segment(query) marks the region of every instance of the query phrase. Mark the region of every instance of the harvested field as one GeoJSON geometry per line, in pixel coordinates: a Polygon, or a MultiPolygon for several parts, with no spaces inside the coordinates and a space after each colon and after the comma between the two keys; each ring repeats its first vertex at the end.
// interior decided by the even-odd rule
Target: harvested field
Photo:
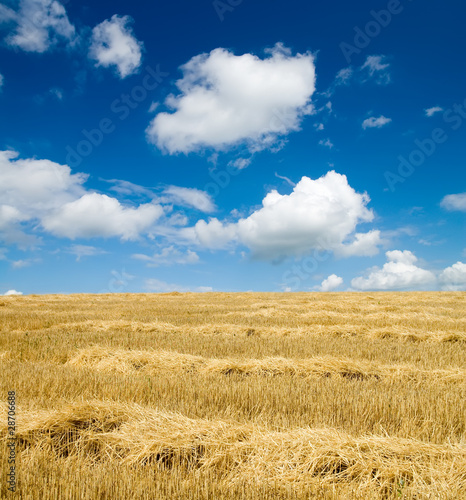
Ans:
{"type": "MultiPolygon", "coordinates": [[[[0,353],[3,418],[0,423],[2,471],[7,469],[7,393],[16,390],[17,498],[46,499],[79,498],[305,499],[355,498],[458,499],[466,497],[466,292],[431,293],[161,294],[3,297],[0,312],[0,353]]],[[[7,483],[2,480],[0,497],[7,498],[7,483]]]]}

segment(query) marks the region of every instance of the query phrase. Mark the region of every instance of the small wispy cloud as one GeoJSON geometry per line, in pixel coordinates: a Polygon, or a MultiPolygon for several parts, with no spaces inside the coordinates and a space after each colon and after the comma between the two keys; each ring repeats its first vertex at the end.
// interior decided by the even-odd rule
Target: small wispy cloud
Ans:
{"type": "Polygon", "coordinates": [[[367,71],[369,78],[374,78],[377,83],[383,85],[387,84],[391,81],[391,77],[388,69],[390,64],[386,62],[386,57],[382,55],[373,55],[367,57],[365,62],[361,67],[361,71],[367,71]]]}
{"type": "Polygon", "coordinates": [[[362,126],[363,129],[372,128],[380,128],[386,125],[392,121],[393,120],[382,115],[378,117],[372,117],[368,118],[363,121],[362,126]]]}
{"type": "Polygon", "coordinates": [[[276,171],[275,173],[275,176],[278,178],[283,180],[287,182],[290,186],[295,187],[296,185],[296,183],[295,183],[288,178],[289,177],[279,175],[276,171]]]}
{"type": "Polygon", "coordinates": [[[93,246],[89,246],[85,245],[75,244],[65,249],[65,252],[76,256],[76,261],[79,262],[82,257],[88,257],[100,255],[107,254],[108,252],[102,249],[93,246]]]}
{"type": "Polygon", "coordinates": [[[145,287],[147,291],[152,292],[164,293],[177,291],[182,293],[187,292],[197,292],[201,293],[208,292],[212,292],[214,288],[205,286],[200,286],[194,287],[176,284],[171,284],[158,279],[147,279],[145,282],[145,287]]]}
{"type": "Polygon", "coordinates": [[[327,139],[323,139],[319,141],[319,145],[321,145],[330,149],[331,149],[335,146],[334,145],[328,137],[327,139]]]}
{"type": "Polygon", "coordinates": [[[443,110],[443,108],[438,106],[434,106],[434,107],[424,109],[426,117],[431,117],[437,113],[442,112],[443,110]]]}
{"type": "Polygon", "coordinates": [[[161,265],[186,264],[195,264],[199,262],[199,257],[197,253],[188,249],[186,253],[184,253],[172,246],[164,248],[159,254],[154,254],[151,256],[143,254],[133,254],[132,259],[140,260],[146,263],[148,267],[157,267],[161,265]]]}

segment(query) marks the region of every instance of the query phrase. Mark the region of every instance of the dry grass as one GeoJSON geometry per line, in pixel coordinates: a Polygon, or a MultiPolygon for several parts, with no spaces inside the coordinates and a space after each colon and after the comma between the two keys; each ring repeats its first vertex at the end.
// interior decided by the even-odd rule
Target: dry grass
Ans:
{"type": "MultiPolygon", "coordinates": [[[[13,389],[17,392],[18,498],[47,499],[76,498],[157,498],[228,499],[355,498],[466,499],[466,293],[304,294],[190,294],[17,297],[3,297],[0,306],[0,359],[2,395],[13,389]]],[[[0,435],[5,439],[6,408],[4,395],[0,435]]],[[[7,454],[3,445],[0,460],[5,471],[7,454]]],[[[6,482],[1,481],[0,497],[7,497],[6,482]]]]}
{"type": "Polygon", "coordinates": [[[172,351],[140,351],[120,349],[111,349],[99,346],[82,349],[65,364],[72,366],[86,367],[101,371],[107,371],[125,374],[143,373],[154,374],[160,371],[166,371],[221,375],[237,375],[276,376],[288,374],[299,377],[323,377],[338,376],[350,379],[362,380],[372,378],[379,379],[400,378],[420,381],[426,379],[432,381],[446,380],[452,382],[466,383],[466,370],[458,369],[419,369],[412,365],[383,365],[361,360],[353,360],[345,357],[323,356],[305,359],[290,359],[278,357],[268,357],[261,359],[242,359],[238,358],[222,359],[188,355],[172,351]]]}

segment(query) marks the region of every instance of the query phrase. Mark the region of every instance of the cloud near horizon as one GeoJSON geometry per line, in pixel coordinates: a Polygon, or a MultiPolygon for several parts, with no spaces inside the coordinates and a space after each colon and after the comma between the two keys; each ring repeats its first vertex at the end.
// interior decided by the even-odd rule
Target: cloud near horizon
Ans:
{"type": "Polygon", "coordinates": [[[297,184],[290,195],[281,195],[275,190],[270,191],[262,201],[262,207],[254,211],[249,217],[240,219],[236,222],[220,221],[214,218],[207,221],[201,220],[193,227],[180,230],[187,239],[207,248],[225,248],[234,243],[244,245],[250,249],[254,258],[265,260],[280,260],[287,257],[304,255],[314,249],[326,249],[340,256],[361,255],[375,255],[378,251],[378,245],[382,243],[379,231],[375,230],[368,233],[355,233],[356,228],[360,222],[371,222],[375,215],[366,206],[370,200],[368,194],[359,194],[349,185],[346,176],[331,171],[317,180],[304,176],[297,184]]]}
{"type": "MultiPolygon", "coordinates": [[[[135,240],[144,235],[150,235],[157,221],[165,215],[165,210],[161,203],[153,201],[143,204],[124,204],[114,197],[88,190],[84,185],[88,178],[87,173],[72,173],[70,167],[50,161],[29,158],[21,159],[16,151],[0,151],[0,241],[25,245],[33,244],[40,229],[47,233],[73,240],[79,238],[109,238],[116,237],[125,240],[135,240]],[[30,224],[34,224],[34,231],[28,231],[30,224]]],[[[189,205],[205,210],[212,209],[211,198],[203,191],[171,186],[171,198],[162,202],[177,205],[189,205]]],[[[168,205],[167,212],[171,211],[172,207],[168,205]]]]}
{"type": "Polygon", "coordinates": [[[367,271],[367,276],[354,278],[351,282],[352,288],[358,290],[432,290],[439,289],[447,291],[455,291],[466,290],[466,264],[459,262],[439,272],[430,271],[418,266],[418,258],[410,251],[391,250],[386,252],[387,261],[382,268],[375,267],[367,271]]]}

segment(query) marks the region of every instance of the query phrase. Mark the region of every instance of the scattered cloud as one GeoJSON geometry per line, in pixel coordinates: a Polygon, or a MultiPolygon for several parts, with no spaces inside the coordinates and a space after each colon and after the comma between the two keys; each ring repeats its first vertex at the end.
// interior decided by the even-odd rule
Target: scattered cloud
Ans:
{"type": "Polygon", "coordinates": [[[0,22],[11,24],[13,28],[12,32],[7,36],[5,41],[9,46],[19,48],[27,52],[43,53],[54,47],[60,42],[69,43],[75,41],[76,33],[74,26],[70,23],[64,6],[59,2],[55,0],[20,0],[19,5],[19,9],[16,11],[5,6],[0,6],[0,22]]]}
{"type": "Polygon", "coordinates": [[[79,262],[82,257],[89,257],[99,255],[107,254],[108,252],[102,249],[92,246],[78,244],[72,245],[66,248],[65,252],[76,256],[76,261],[79,262]]]}
{"type": "Polygon", "coordinates": [[[95,27],[92,32],[92,39],[89,51],[89,57],[96,62],[96,66],[111,67],[115,68],[120,78],[124,79],[137,71],[141,64],[143,44],[135,38],[131,28],[129,25],[133,20],[128,16],[123,16],[113,15],[110,20],[106,20],[95,27]]]}
{"type": "Polygon", "coordinates": [[[150,256],[143,254],[133,254],[132,258],[146,262],[148,267],[157,267],[161,265],[186,264],[197,264],[200,260],[197,253],[188,249],[185,253],[172,246],[163,249],[161,253],[150,256]]]}
{"type": "Polygon", "coordinates": [[[351,285],[354,289],[361,290],[394,290],[435,288],[436,282],[436,275],[432,272],[421,268],[416,265],[418,258],[411,252],[407,250],[402,251],[398,250],[386,251],[387,262],[381,269],[377,267],[370,270],[368,277],[359,277],[355,278],[351,281],[351,285]]]}
{"type": "Polygon", "coordinates": [[[40,262],[40,259],[20,259],[22,260],[12,261],[11,264],[14,269],[20,269],[25,267],[29,267],[31,265],[36,262],[40,262]]]}
{"type": "Polygon", "coordinates": [[[4,83],[4,77],[1,73],[0,75],[0,92],[2,91],[4,83]]]}
{"type": "Polygon", "coordinates": [[[455,291],[466,290],[466,264],[459,261],[458,262],[442,271],[439,277],[439,279],[442,290],[455,291]]]}
{"type": "Polygon", "coordinates": [[[350,67],[349,67],[339,70],[335,78],[335,85],[348,85],[352,77],[354,72],[352,68],[350,67]]]}
{"type": "Polygon", "coordinates": [[[152,199],[155,195],[153,190],[125,180],[115,179],[103,179],[99,179],[104,182],[108,183],[112,185],[109,190],[113,191],[120,195],[125,196],[129,196],[144,197],[152,199]]]}
{"type": "Polygon", "coordinates": [[[443,111],[443,108],[438,106],[433,106],[435,107],[428,108],[424,110],[427,117],[431,117],[435,114],[443,111]]]}
{"type": "Polygon", "coordinates": [[[446,195],[442,200],[440,204],[442,208],[443,208],[449,211],[461,211],[466,212],[466,192],[464,193],[446,195]]]}
{"type": "Polygon", "coordinates": [[[340,277],[334,274],[332,274],[322,281],[320,288],[320,291],[325,292],[333,291],[341,285],[343,284],[343,279],[340,277]]]}
{"type": "Polygon", "coordinates": [[[323,139],[319,141],[319,145],[321,145],[330,149],[331,149],[335,146],[334,145],[328,137],[327,139],[323,140],[323,139]]]}
{"type": "Polygon", "coordinates": [[[23,295],[23,293],[12,289],[13,290],[9,290],[3,295],[6,296],[19,296],[23,295]]]}
{"type": "Polygon", "coordinates": [[[53,100],[62,101],[64,98],[64,90],[58,87],[52,87],[47,91],[34,97],[34,101],[39,105],[45,104],[44,103],[48,100],[53,100]]]}
{"type": "Polygon", "coordinates": [[[190,152],[206,148],[222,150],[241,144],[247,144],[251,151],[276,147],[282,138],[291,132],[299,130],[302,118],[312,112],[311,97],[315,89],[315,69],[313,56],[309,53],[292,55],[291,51],[278,43],[274,48],[268,51],[268,57],[262,59],[252,54],[235,55],[226,49],[218,48],[209,53],[196,56],[181,67],[184,77],[176,82],[180,94],[168,96],[165,103],[174,112],[160,112],[155,116],[147,130],[148,139],[162,150],[170,154],[190,152]]]}
{"type": "Polygon", "coordinates": [[[322,123],[317,123],[319,124],[314,124],[314,126],[316,130],[316,131],[320,131],[324,130],[324,124],[322,123]]]}
{"type": "Polygon", "coordinates": [[[200,211],[207,213],[213,212],[216,208],[211,196],[207,192],[194,188],[190,188],[175,186],[170,186],[164,189],[163,194],[168,202],[175,204],[194,208],[200,211]]]}
{"type": "Polygon", "coordinates": [[[252,158],[238,158],[234,160],[231,160],[228,164],[228,166],[236,168],[238,170],[242,170],[247,167],[251,164],[252,158]]]}
{"type": "Polygon", "coordinates": [[[171,292],[176,291],[184,293],[189,292],[212,292],[214,288],[206,286],[193,287],[182,285],[174,284],[170,284],[166,282],[156,279],[147,279],[145,282],[145,286],[146,290],[150,292],[167,293],[171,292]]]}
{"type": "Polygon", "coordinates": [[[366,60],[360,69],[364,73],[365,71],[369,78],[375,79],[376,83],[383,85],[387,84],[391,81],[391,77],[388,69],[390,65],[386,62],[386,57],[382,55],[371,55],[366,58],[366,60]]]}
{"type": "Polygon", "coordinates": [[[328,97],[333,95],[337,87],[342,86],[346,86],[353,82],[364,83],[369,81],[373,81],[377,84],[382,85],[390,84],[391,78],[389,71],[390,64],[386,62],[386,56],[382,55],[372,55],[367,57],[365,61],[360,67],[354,68],[350,66],[342,69],[337,72],[334,80],[327,91],[326,91],[321,94],[328,97]]]}
{"type": "Polygon", "coordinates": [[[363,121],[362,126],[363,129],[372,128],[380,128],[386,125],[392,121],[393,120],[382,115],[378,117],[372,117],[368,118],[363,121]]]}
{"type": "Polygon", "coordinates": [[[240,219],[236,222],[222,222],[215,218],[205,221],[199,221],[193,228],[186,228],[181,231],[188,239],[208,248],[224,248],[233,243],[243,244],[249,248],[255,258],[274,261],[290,256],[304,255],[313,249],[324,249],[344,254],[346,250],[353,255],[363,252],[364,256],[369,253],[369,240],[374,247],[369,254],[376,253],[379,233],[369,233],[370,236],[358,235],[354,241],[354,231],[359,223],[373,221],[374,213],[366,207],[371,198],[366,194],[359,194],[349,185],[346,176],[330,171],[324,176],[316,180],[304,176],[289,195],[280,195],[275,189],[268,193],[262,203],[262,207],[254,211],[249,217],[240,219]]]}

